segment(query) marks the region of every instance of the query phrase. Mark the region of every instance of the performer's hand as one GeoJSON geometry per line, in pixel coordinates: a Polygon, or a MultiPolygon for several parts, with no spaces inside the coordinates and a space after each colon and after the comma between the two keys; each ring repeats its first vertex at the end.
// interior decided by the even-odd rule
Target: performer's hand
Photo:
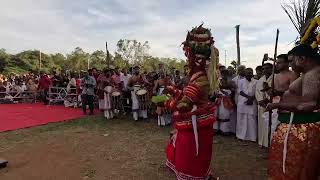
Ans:
{"type": "Polygon", "coordinates": [[[315,102],[305,102],[307,103],[302,103],[297,106],[297,110],[300,111],[308,112],[316,110],[317,103],[315,102]]]}
{"type": "Polygon", "coordinates": [[[172,86],[168,86],[163,90],[163,94],[172,94],[174,92],[175,88],[172,86]]]}
{"type": "Polygon", "coordinates": [[[277,103],[270,103],[266,106],[266,110],[270,110],[268,111],[279,108],[279,104],[277,103]]]}
{"type": "Polygon", "coordinates": [[[253,100],[254,99],[250,98],[244,103],[247,105],[253,105],[253,100]]]}
{"type": "Polygon", "coordinates": [[[258,105],[259,105],[263,107],[266,107],[269,102],[269,100],[268,99],[264,99],[260,101],[259,100],[258,105]]]}

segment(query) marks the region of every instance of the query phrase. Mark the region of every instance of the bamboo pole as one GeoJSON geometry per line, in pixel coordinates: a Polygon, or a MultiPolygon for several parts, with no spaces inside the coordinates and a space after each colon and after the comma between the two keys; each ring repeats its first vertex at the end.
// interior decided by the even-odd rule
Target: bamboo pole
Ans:
{"type": "Polygon", "coordinates": [[[106,42],[106,50],[107,56],[106,54],[107,67],[109,70],[110,66],[110,62],[108,49],[107,40],[106,42]]]}
{"type": "MultiPolygon", "coordinates": [[[[274,95],[274,91],[275,75],[275,63],[277,56],[278,41],[279,35],[279,29],[277,29],[276,40],[275,44],[274,59],[273,64],[272,77],[272,81],[271,86],[272,92],[270,96],[270,101],[272,102],[274,95]]],[[[272,110],[269,111],[269,112],[268,133],[268,147],[270,147],[271,141],[271,135],[272,119],[272,110]]]]}
{"type": "Polygon", "coordinates": [[[239,35],[240,25],[237,25],[236,28],[236,36],[237,50],[237,64],[238,66],[241,65],[240,54],[240,46],[239,35]]]}

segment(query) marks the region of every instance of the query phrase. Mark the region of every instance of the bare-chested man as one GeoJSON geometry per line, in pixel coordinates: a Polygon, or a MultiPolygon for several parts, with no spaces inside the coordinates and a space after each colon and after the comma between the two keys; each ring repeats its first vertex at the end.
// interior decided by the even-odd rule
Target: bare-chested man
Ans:
{"type": "MultiPolygon", "coordinates": [[[[128,87],[131,91],[132,103],[132,107],[133,117],[136,122],[138,119],[138,117],[142,117],[143,119],[147,119],[147,102],[139,102],[137,95],[137,91],[144,87],[145,84],[148,83],[143,74],[140,74],[140,68],[137,66],[136,65],[133,69],[133,73],[132,78],[131,76],[128,83],[128,87]]],[[[146,90],[146,94],[143,95],[145,96],[144,100],[147,100],[147,92],[146,90]]]]}
{"type": "Polygon", "coordinates": [[[276,69],[278,72],[275,76],[275,89],[278,93],[276,94],[281,96],[285,91],[289,89],[289,85],[298,78],[297,74],[294,72],[289,70],[289,66],[288,55],[284,54],[282,54],[277,57],[276,65],[276,69]]]}
{"type": "MultiPolygon", "coordinates": [[[[159,72],[159,78],[155,83],[153,90],[153,94],[156,95],[160,96],[164,94],[164,92],[163,92],[167,87],[168,86],[173,86],[173,82],[171,81],[170,76],[166,76],[164,72],[159,72]]],[[[158,126],[165,126],[171,123],[171,116],[164,106],[157,106],[157,108],[156,112],[158,115],[158,126]]]]}
{"type": "Polygon", "coordinates": [[[280,179],[293,180],[315,180],[318,178],[320,165],[320,113],[315,111],[319,109],[320,95],[320,58],[316,50],[307,45],[299,45],[291,50],[288,54],[293,70],[303,74],[290,85],[288,90],[284,93],[279,103],[274,103],[268,104],[267,109],[279,109],[280,113],[278,118],[281,123],[273,135],[272,143],[270,148],[268,174],[269,178],[275,180],[280,179]]]}
{"type": "MultiPolygon", "coordinates": [[[[269,112],[265,112],[265,107],[270,100],[269,101],[270,96],[269,96],[265,96],[268,94],[269,95],[273,92],[273,96],[272,102],[279,102],[281,97],[285,91],[289,90],[289,85],[295,80],[298,78],[297,73],[294,72],[289,70],[289,66],[288,55],[286,54],[282,54],[277,57],[276,64],[276,68],[277,74],[275,74],[274,81],[274,91],[270,88],[272,81],[272,75],[267,82],[269,90],[269,93],[261,92],[261,94],[265,94],[264,96],[264,100],[260,101],[259,105],[259,116],[262,121],[259,122],[263,124],[264,124],[265,128],[264,135],[264,140],[262,144],[267,147],[269,141],[268,137],[269,127],[268,129],[269,119],[269,112]]],[[[273,133],[279,123],[277,110],[273,110],[271,118],[272,120],[271,132],[273,133]]]]}

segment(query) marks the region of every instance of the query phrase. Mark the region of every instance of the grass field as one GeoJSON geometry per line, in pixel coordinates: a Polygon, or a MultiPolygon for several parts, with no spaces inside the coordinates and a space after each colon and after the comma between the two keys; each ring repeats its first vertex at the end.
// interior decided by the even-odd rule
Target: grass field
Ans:
{"type": "MultiPolygon", "coordinates": [[[[51,124],[44,126],[8,132],[4,133],[0,133],[0,158],[6,158],[9,162],[9,167],[0,170],[0,180],[79,180],[83,179],[102,180],[112,179],[163,180],[172,180],[176,178],[164,165],[165,159],[164,148],[168,140],[169,133],[171,129],[170,127],[162,128],[157,126],[155,120],[148,122],[135,122],[128,117],[107,121],[99,115],[67,122],[51,124]]],[[[222,180],[261,180],[266,179],[266,152],[258,147],[256,143],[244,143],[237,140],[233,137],[224,137],[218,136],[214,138],[214,148],[212,165],[214,176],[218,177],[222,180]]]]}

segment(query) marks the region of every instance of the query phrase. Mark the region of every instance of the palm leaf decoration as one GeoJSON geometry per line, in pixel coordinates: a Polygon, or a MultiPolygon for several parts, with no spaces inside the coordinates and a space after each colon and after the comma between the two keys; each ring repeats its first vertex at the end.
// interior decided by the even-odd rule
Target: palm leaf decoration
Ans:
{"type": "Polygon", "coordinates": [[[283,3],[282,6],[283,9],[288,16],[301,37],[302,37],[311,20],[320,14],[320,0],[291,0],[287,3],[283,3]]]}

